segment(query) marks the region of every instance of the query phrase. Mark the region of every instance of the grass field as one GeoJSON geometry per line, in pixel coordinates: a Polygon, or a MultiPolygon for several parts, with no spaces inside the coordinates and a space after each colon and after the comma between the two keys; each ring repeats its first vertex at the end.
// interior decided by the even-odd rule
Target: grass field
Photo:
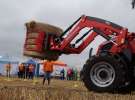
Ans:
{"type": "Polygon", "coordinates": [[[46,83],[43,87],[42,83],[42,79],[27,80],[23,80],[16,78],[11,78],[9,79],[4,77],[0,77],[0,100],[135,100],[135,92],[133,92],[129,94],[115,94],[105,93],[99,94],[101,93],[88,92],[86,88],[84,86],[82,82],[78,81],[70,81],[54,80],[54,78],[51,82],[50,86],[49,87],[46,83]]]}

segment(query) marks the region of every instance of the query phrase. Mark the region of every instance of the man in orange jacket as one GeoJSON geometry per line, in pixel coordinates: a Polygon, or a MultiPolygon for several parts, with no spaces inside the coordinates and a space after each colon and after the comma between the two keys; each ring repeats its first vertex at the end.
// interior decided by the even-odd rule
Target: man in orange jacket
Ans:
{"type": "Polygon", "coordinates": [[[51,61],[49,60],[43,63],[43,65],[44,76],[43,81],[43,85],[44,85],[46,78],[48,81],[48,86],[50,84],[51,74],[53,71],[53,65],[51,61]]]}

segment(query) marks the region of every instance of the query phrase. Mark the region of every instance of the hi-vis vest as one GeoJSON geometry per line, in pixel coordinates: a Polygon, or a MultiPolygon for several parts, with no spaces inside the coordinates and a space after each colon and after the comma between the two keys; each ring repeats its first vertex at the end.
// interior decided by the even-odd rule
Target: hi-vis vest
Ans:
{"type": "Polygon", "coordinates": [[[43,69],[45,73],[47,71],[52,72],[53,70],[53,65],[51,61],[46,61],[43,65],[43,69]]]}

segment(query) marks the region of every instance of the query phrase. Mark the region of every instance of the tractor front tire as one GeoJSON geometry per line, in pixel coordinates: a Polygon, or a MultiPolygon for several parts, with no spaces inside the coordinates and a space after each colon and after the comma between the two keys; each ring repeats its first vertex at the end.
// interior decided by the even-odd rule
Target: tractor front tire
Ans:
{"type": "Polygon", "coordinates": [[[87,61],[83,68],[83,81],[87,89],[91,91],[102,92],[111,92],[118,91],[120,88],[121,87],[125,84],[126,80],[126,73],[127,75],[125,68],[126,67],[125,64],[121,63],[120,61],[116,59],[112,56],[108,55],[101,55],[103,56],[99,55],[101,56],[94,56],[87,60],[87,61]]]}

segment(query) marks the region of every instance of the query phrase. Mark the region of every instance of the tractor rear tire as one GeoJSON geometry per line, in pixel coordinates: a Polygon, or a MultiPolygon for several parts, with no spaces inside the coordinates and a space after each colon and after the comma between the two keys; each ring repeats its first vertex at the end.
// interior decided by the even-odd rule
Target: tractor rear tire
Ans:
{"type": "Polygon", "coordinates": [[[122,63],[114,57],[110,55],[101,55],[99,56],[93,56],[89,59],[87,61],[83,68],[83,81],[87,89],[91,91],[102,92],[112,92],[119,91],[120,88],[124,85],[127,80],[126,79],[127,73],[125,69],[126,69],[126,65],[123,63],[122,63]]]}

